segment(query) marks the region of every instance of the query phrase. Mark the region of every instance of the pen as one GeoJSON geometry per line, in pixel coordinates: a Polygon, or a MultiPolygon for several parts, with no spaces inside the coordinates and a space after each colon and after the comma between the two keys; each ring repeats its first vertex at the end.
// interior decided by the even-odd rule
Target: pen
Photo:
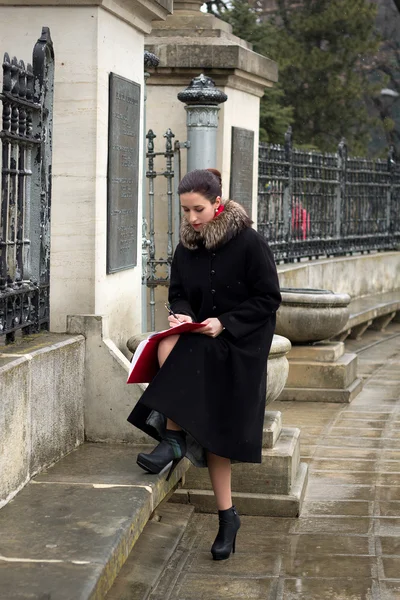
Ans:
{"type": "Polygon", "coordinates": [[[181,322],[178,318],[177,316],[172,310],[169,304],[165,303],[164,305],[166,309],[169,313],[172,316],[179,322],[181,322]]]}

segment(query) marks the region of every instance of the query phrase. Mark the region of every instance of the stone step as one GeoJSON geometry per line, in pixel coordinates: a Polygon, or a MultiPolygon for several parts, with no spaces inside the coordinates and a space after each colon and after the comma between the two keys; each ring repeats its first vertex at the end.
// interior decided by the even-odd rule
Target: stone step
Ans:
{"type": "MultiPolygon", "coordinates": [[[[295,479],[290,490],[289,494],[272,494],[232,492],[233,501],[240,514],[244,515],[261,516],[286,517],[299,517],[306,492],[308,480],[308,465],[305,463],[300,463],[298,467],[295,479]]],[[[214,495],[212,491],[208,490],[194,489],[196,490],[177,489],[169,501],[172,502],[194,505],[196,511],[209,513],[216,512],[214,495]]]]}
{"type": "Polygon", "coordinates": [[[317,388],[344,389],[351,385],[357,377],[357,372],[358,356],[353,353],[345,353],[339,359],[334,362],[325,362],[306,360],[293,359],[289,360],[289,375],[285,387],[300,388],[317,388]]]}
{"type": "Polygon", "coordinates": [[[280,396],[278,401],[320,402],[341,403],[351,403],[354,398],[356,398],[363,388],[363,380],[357,377],[349,386],[343,389],[319,388],[289,387],[285,387],[280,396]]]}
{"type": "MultiPolygon", "coordinates": [[[[296,428],[283,428],[274,448],[263,448],[262,453],[262,464],[243,463],[233,464],[232,471],[232,491],[243,493],[279,494],[289,494],[297,474],[300,458],[300,430],[296,428]]],[[[185,477],[184,489],[196,490],[212,490],[207,469],[202,469],[191,467],[185,477]]]]}
{"type": "Polygon", "coordinates": [[[136,455],[144,448],[122,444],[84,444],[30,482],[10,503],[0,510],[0,600],[50,599],[55,600],[103,600],[154,510],[174,489],[188,467],[188,460],[181,461],[168,483],[163,474],[156,476],[146,474],[136,464],[136,455]]]}
{"type": "Polygon", "coordinates": [[[185,506],[163,502],[156,511],[154,518],[148,522],[106,597],[106,600],[146,600],[157,583],[175,550],[181,540],[190,519],[194,511],[194,507],[189,505],[185,506]]]}

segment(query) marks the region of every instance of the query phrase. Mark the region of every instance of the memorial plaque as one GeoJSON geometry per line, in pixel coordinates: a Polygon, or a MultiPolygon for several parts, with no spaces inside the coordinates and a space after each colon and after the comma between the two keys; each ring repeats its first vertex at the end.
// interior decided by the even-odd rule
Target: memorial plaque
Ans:
{"type": "Polygon", "coordinates": [[[236,127],[232,127],[231,164],[230,193],[230,198],[239,202],[245,209],[248,215],[252,217],[253,176],[254,170],[254,131],[236,127]]]}
{"type": "Polygon", "coordinates": [[[107,273],[112,273],[137,266],[138,200],[139,156],[140,141],[139,137],[140,117],[140,85],[115,74],[111,72],[109,80],[109,125],[108,148],[108,171],[107,175],[108,187],[107,264],[107,273]]]}

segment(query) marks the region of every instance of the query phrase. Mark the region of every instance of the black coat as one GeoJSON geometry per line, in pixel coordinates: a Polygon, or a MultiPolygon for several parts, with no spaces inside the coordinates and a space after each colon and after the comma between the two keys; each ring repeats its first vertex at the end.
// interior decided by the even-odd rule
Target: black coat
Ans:
{"type": "Polygon", "coordinates": [[[131,423],[157,439],[161,437],[167,416],[188,433],[188,457],[199,466],[205,465],[204,449],[239,462],[261,462],[262,439],[266,393],[266,374],[267,360],[275,327],[275,314],[281,301],[278,279],[274,259],[266,241],[254,230],[243,208],[233,201],[228,201],[223,212],[204,227],[200,235],[184,220],[181,230],[181,241],[175,252],[172,266],[169,300],[175,313],[189,314],[199,323],[209,317],[217,317],[225,328],[217,338],[199,334],[183,334],[161,369],[144,393],[128,419],[131,423]]]}

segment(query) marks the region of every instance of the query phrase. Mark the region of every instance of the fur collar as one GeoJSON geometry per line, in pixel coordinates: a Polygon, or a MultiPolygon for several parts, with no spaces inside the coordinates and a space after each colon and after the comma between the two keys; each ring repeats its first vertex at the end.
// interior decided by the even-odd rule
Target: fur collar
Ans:
{"type": "Polygon", "coordinates": [[[227,243],[241,231],[251,226],[252,222],[241,205],[229,199],[225,204],[224,211],[211,221],[205,224],[199,232],[195,231],[184,217],[182,219],[180,234],[180,238],[181,242],[187,249],[194,250],[198,249],[203,243],[207,250],[213,250],[227,243]]]}

